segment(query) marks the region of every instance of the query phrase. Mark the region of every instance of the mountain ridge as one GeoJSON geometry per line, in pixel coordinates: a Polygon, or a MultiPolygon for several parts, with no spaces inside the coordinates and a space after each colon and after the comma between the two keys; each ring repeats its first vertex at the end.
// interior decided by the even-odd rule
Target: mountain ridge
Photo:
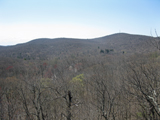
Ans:
{"type": "Polygon", "coordinates": [[[114,53],[119,54],[125,51],[125,53],[130,54],[128,53],[133,53],[140,52],[138,53],[144,52],[148,52],[153,50],[147,42],[147,41],[155,39],[154,37],[139,35],[124,33],[117,33],[113,34],[96,38],[90,39],[67,38],[56,38],[52,39],[48,38],[40,38],[32,40],[28,42],[15,45],[11,46],[0,46],[0,57],[7,57],[23,59],[42,59],[56,57],[61,57],[65,55],[78,54],[88,54],[95,55],[100,53],[100,50],[110,49],[114,49],[114,53]]]}

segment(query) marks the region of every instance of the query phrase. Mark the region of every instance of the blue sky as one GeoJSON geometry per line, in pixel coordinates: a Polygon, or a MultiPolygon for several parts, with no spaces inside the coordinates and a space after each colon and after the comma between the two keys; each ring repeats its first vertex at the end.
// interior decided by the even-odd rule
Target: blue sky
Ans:
{"type": "Polygon", "coordinates": [[[55,38],[59,37],[80,38],[93,38],[121,32],[133,34],[151,35],[155,36],[155,28],[158,34],[160,34],[160,14],[159,16],[160,8],[160,0],[0,0],[0,45],[13,45],[18,43],[22,43],[38,38],[55,38]]]}

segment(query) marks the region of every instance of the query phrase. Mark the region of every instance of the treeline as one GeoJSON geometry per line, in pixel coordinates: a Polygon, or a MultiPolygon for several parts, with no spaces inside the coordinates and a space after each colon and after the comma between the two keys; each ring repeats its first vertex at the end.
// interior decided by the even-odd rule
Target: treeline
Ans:
{"type": "Polygon", "coordinates": [[[160,64],[159,55],[154,56],[150,55],[143,55],[139,54],[128,57],[122,56],[104,56],[100,55],[92,57],[85,56],[80,58],[69,57],[66,59],[57,59],[41,61],[25,61],[17,63],[13,62],[12,64],[2,66],[0,73],[1,77],[0,82],[0,119],[3,120],[136,120],[156,120],[160,119],[160,64]]]}

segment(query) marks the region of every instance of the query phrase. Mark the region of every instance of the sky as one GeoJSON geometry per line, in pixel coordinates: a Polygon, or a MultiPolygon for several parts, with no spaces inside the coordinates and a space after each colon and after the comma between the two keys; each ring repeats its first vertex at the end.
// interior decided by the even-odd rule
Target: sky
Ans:
{"type": "Polygon", "coordinates": [[[136,34],[151,36],[155,36],[155,29],[157,32],[157,34],[160,34],[160,14],[159,16],[160,8],[160,0],[0,0],[0,45],[14,45],[19,43],[23,43],[39,38],[57,38],[61,37],[72,38],[82,38],[87,39],[99,37],[121,32],[125,33],[136,34]]]}

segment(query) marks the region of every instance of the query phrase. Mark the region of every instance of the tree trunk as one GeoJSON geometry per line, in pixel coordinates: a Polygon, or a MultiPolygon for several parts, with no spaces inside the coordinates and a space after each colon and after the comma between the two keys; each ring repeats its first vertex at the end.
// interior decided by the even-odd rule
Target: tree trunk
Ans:
{"type": "Polygon", "coordinates": [[[68,102],[67,115],[67,120],[71,120],[71,115],[72,117],[71,112],[71,106],[72,98],[71,93],[72,92],[68,91],[68,102]]]}
{"type": "Polygon", "coordinates": [[[0,94],[0,120],[4,120],[3,111],[3,110],[2,97],[0,94]]]}

